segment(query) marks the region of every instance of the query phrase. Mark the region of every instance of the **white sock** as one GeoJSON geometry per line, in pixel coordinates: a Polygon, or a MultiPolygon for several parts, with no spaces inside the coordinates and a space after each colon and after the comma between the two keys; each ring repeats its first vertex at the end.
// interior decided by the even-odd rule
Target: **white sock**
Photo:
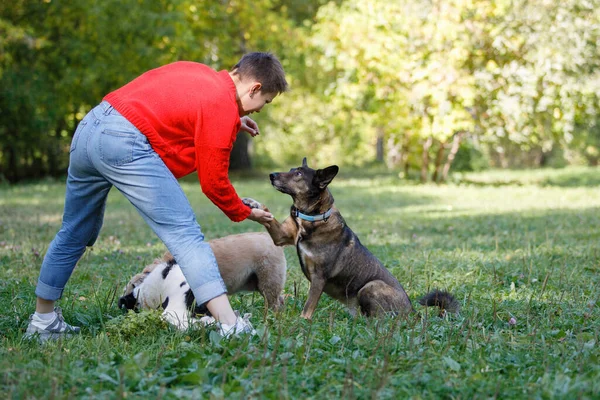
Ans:
{"type": "Polygon", "coordinates": [[[38,313],[37,310],[34,314],[34,316],[42,322],[49,323],[55,318],[56,314],[55,310],[49,313],[38,313]]]}

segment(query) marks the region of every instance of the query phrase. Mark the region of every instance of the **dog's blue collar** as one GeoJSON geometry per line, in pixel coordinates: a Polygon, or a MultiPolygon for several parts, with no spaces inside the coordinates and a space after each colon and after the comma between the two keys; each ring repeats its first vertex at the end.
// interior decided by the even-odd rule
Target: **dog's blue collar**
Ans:
{"type": "Polygon", "coordinates": [[[322,214],[314,215],[308,215],[301,212],[296,208],[294,208],[293,215],[302,219],[309,222],[323,221],[327,222],[332,213],[332,209],[330,208],[329,210],[322,214]]]}

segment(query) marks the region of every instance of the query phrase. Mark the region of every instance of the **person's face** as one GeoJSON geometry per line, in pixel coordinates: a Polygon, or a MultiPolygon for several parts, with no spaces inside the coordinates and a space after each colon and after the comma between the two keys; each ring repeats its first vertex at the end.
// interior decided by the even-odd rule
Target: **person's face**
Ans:
{"type": "Polygon", "coordinates": [[[241,96],[241,106],[240,115],[242,116],[251,114],[255,112],[260,112],[264,105],[271,103],[276,96],[276,94],[272,93],[263,93],[260,82],[255,84],[251,85],[247,92],[241,96]]]}

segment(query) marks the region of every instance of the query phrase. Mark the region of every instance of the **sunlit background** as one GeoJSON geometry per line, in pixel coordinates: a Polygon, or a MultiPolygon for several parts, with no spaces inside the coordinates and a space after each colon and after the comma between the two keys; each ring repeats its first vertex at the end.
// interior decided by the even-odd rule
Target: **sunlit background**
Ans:
{"type": "Polygon", "coordinates": [[[488,1],[460,0],[357,0],[353,1],[293,0],[216,1],[212,0],[105,0],[37,1],[18,0],[0,3],[0,179],[11,181],[65,174],[68,147],[75,125],[103,96],[149,69],[178,60],[195,60],[219,69],[230,69],[248,51],[271,51],[282,60],[292,90],[279,97],[257,117],[262,135],[253,140],[240,135],[232,160],[232,169],[241,169],[297,165],[303,156],[309,156],[315,165],[334,162],[347,167],[378,167],[396,170],[399,176],[424,181],[444,181],[454,172],[498,168],[560,167],[568,165],[597,165],[600,158],[599,98],[600,94],[600,9],[598,0],[510,0],[488,1]]]}

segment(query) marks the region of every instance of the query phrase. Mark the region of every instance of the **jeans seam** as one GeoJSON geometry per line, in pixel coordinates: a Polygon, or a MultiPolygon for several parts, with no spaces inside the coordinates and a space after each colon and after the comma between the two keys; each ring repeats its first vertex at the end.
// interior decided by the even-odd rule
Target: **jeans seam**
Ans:
{"type": "MultiPolygon", "coordinates": [[[[96,217],[93,229],[85,242],[86,243],[86,247],[90,247],[94,244],[91,245],[89,244],[92,239],[92,238],[96,237],[97,238],[102,225],[104,216],[104,212],[103,212],[106,202],[106,197],[104,200],[104,204],[102,205],[102,209],[96,216],[96,217]]],[[[108,192],[107,195],[108,197],[108,192]]]]}
{"type": "Polygon", "coordinates": [[[77,127],[73,137],[71,146],[69,154],[75,151],[77,147],[81,133],[85,128],[88,122],[85,119],[79,122],[78,127],[77,127]]]}
{"type": "Polygon", "coordinates": [[[94,122],[92,127],[90,124],[90,131],[87,137],[85,151],[85,155],[87,159],[88,164],[93,166],[95,170],[99,172],[96,166],[95,166],[89,153],[90,151],[90,142],[98,126],[100,121],[97,119],[95,115],[94,116],[94,122]]]}
{"type": "MultiPolygon", "coordinates": [[[[161,162],[161,168],[163,168],[167,173],[167,174],[173,183],[174,181],[180,188],[183,193],[183,189],[179,183],[179,182],[168,168],[162,159],[155,150],[151,147],[152,151],[152,155],[156,158],[158,158],[161,162]]],[[[185,194],[184,192],[184,196],[187,202],[189,207],[193,210],[193,209],[189,200],[185,194]]]]}

